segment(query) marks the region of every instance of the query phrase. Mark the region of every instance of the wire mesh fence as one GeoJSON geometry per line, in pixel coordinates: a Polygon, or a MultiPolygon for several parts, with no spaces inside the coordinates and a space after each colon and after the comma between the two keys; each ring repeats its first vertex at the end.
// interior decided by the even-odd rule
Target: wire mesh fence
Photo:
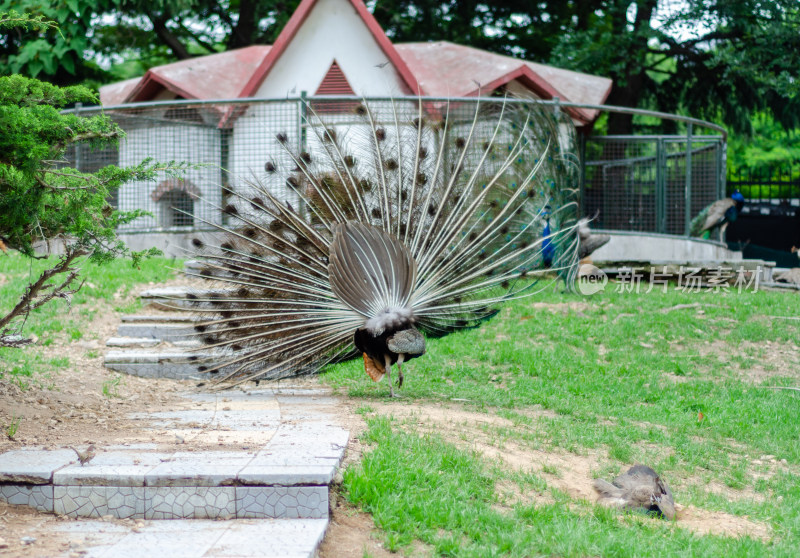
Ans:
{"type": "MultiPolygon", "coordinates": [[[[293,205],[302,203],[270,167],[290,168],[294,165],[282,142],[297,152],[314,149],[319,141],[309,111],[317,114],[329,125],[341,130],[358,124],[352,112],[361,100],[350,96],[285,99],[257,99],[191,102],[187,101],[140,103],[103,110],[127,132],[117,149],[92,150],[81,144],[67,153],[68,163],[83,171],[92,171],[109,164],[134,165],[149,157],[162,162],[179,161],[193,165],[181,179],[165,176],[155,182],[132,182],[124,185],[110,202],[121,211],[143,210],[149,213],[125,225],[121,232],[185,232],[208,229],[226,222],[224,208],[230,188],[242,189],[249,180],[266,186],[277,197],[293,205]]],[[[596,217],[594,228],[687,235],[690,218],[725,192],[725,140],[723,135],[694,135],[691,121],[684,136],[581,136],[581,192],[583,214],[596,217]]],[[[425,112],[440,118],[445,109],[454,125],[470,126],[478,99],[425,99],[421,102],[425,112]]],[[[379,118],[391,123],[395,103],[418,103],[417,98],[367,99],[379,118]]],[[[513,100],[522,103],[538,103],[542,110],[558,112],[565,103],[513,100]]],[[[96,114],[99,108],[75,110],[86,115],[96,114]]]]}
{"type": "Polygon", "coordinates": [[[688,235],[690,220],[707,205],[720,197],[724,191],[724,157],[725,143],[722,136],[593,136],[585,139],[584,176],[582,202],[586,215],[597,215],[595,226],[605,229],[683,235],[688,235]]]}

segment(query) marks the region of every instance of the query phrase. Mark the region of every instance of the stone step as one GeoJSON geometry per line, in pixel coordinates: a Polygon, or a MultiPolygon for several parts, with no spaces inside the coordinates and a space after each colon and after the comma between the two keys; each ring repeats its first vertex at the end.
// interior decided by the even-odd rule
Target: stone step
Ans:
{"type": "Polygon", "coordinates": [[[342,459],[349,437],[348,431],[331,423],[336,399],[313,392],[285,393],[262,390],[258,392],[226,393],[224,397],[212,394],[189,394],[197,408],[131,415],[143,428],[185,437],[185,446],[144,444],[139,447],[112,446],[96,448],[94,457],[80,465],[72,449],[49,450],[33,448],[13,450],[0,454],[0,501],[75,518],[111,516],[122,519],[324,519],[328,517],[328,488],[342,459]],[[194,447],[203,436],[211,439],[234,433],[249,441],[244,449],[205,449],[194,447]]]}
{"type": "Polygon", "coordinates": [[[106,342],[106,346],[111,347],[136,347],[140,348],[147,347],[152,347],[160,344],[162,340],[152,337],[111,337],[106,342]]]}
{"type": "Polygon", "coordinates": [[[199,289],[188,286],[172,286],[168,287],[161,287],[149,289],[142,292],[139,297],[144,303],[153,305],[156,308],[167,310],[186,308],[202,309],[212,307],[211,302],[206,302],[186,300],[186,296],[190,294],[200,299],[218,297],[229,296],[233,294],[234,289],[199,289]]]}
{"type": "Polygon", "coordinates": [[[208,366],[205,359],[211,359],[210,362],[218,362],[227,357],[225,353],[221,352],[181,350],[176,349],[171,351],[141,350],[113,350],[106,353],[104,359],[104,365],[107,369],[143,377],[152,377],[178,379],[206,379],[232,372],[236,367],[225,367],[212,374],[198,369],[201,365],[208,366]]]}
{"type": "Polygon", "coordinates": [[[328,519],[305,519],[283,520],[263,519],[223,521],[201,520],[144,521],[139,525],[128,525],[96,520],[84,520],[55,523],[42,536],[71,541],[69,549],[60,554],[55,554],[55,558],[65,558],[79,555],[84,558],[190,557],[221,558],[256,556],[263,558],[314,558],[328,526],[328,519]],[[72,551],[73,547],[79,548],[78,552],[72,551]]]}
{"type": "Polygon", "coordinates": [[[146,338],[151,338],[173,343],[176,341],[196,341],[200,339],[201,334],[195,331],[193,322],[172,322],[168,323],[160,322],[150,322],[140,321],[138,322],[126,322],[119,324],[117,332],[119,337],[146,338]]]}
{"type": "Polygon", "coordinates": [[[142,322],[153,323],[188,323],[201,321],[203,320],[202,316],[198,316],[186,313],[181,314],[163,314],[141,315],[123,315],[121,318],[121,322],[126,323],[138,323],[142,322]]]}

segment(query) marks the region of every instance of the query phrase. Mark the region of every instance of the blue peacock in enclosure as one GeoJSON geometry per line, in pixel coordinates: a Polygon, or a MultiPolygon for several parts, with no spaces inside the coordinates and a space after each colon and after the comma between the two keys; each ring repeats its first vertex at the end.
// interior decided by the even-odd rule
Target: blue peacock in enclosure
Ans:
{"type": "Polygon", "coordinates": [[[217,282],[212,292],[188,294],[180,304],[201,316],[195,327],[198,338],[217,354],[214,358],[196,357],[198,369],[227,384],[309,373],[332,361],[360,355],[369,376],[376,381],[387,375],[392,394],[392,365],[398,366],[398,385],[402,385],[402,364],[425,353],[425,338],[477,326],[497,313],[500,303],[539,292],[541,279],[558,274],[570,283],[575,276],[578,253],[578,169],[574,128],[568,116],[530,102],[498,98],[471,102],[396,99],[390,103],[362,101],[346,114],[318,114],[309,103],[300,147],[279,132],[262,174],[240,186],[228,188],[222,210],[228,223],[216,226],[213,238],[193,238],[194,257],[202,264],[192,275],[217,282]]]}
{"type": "Polygon", "coordinates": [[[690,225],[690,234],[693,236],[709,239],[712,233],[717,232],[719,236],[719,240],[723,241],[725,231],[729,223],[736,221],[744,205],[744,197],[737,189],[729,198],[725,198],[712,203],[705,207],[692,221],[690,225]]]}

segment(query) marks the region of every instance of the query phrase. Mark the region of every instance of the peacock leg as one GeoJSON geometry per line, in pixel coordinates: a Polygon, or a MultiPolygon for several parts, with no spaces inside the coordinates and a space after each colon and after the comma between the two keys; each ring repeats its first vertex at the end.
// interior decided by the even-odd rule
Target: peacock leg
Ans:
{"type": "Polygon", "coordinates": [[[391,360],[389,356],[385,356],[385,368],[388,382],[390,390],[390,397],[396,397],[393,391],[391,376],[391,360]]]}
{"type": "Polygon", "coordinates": [[[398,376],[399,374],[398,383],[398,388],[402,387],[404,379],[404,377],[402,371],[401,365],[404,359],[404,355],[400,354],[398,357],[397,365],[398,367],[398,376]]]}

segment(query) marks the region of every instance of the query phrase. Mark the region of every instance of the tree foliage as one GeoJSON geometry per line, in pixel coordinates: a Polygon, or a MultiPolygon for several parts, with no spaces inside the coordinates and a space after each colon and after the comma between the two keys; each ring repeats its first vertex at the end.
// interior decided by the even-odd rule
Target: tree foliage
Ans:
{"type": "Polygon", "coordinates": [[[5,20],[0,22],[0,72],[4,75],[17,73],[63,85],[79,83],[86,80],[103,82],[108,76],[91,57],[93,36],[92,27],[95,3],[84,0],[63,0],[52,2],[41,2],[37,0],[0,0],[0,12],[5,20]]]}
{"type": "MultiPolygon", "coordinates": [[[[102,263],[119,256],[131,256],[134,265],[143,257],[156,254],[157,250],[132,252],[116,237],[116,228],[143,214],[139,212],[118,212],[106,202],[109,194],[126,181],[154,179],[160,173],[180,173],[182,167],[173,163],[159,165],[149,161],[127,168],[108,166],[93,173],[86,173],[70,167],[64,157],[69,148],[78,144],[94,147],[115,144],[123,135],[122,130],[106,116],[83,118],[73,114],[62,114],[59,109],[73,103],[97,103],[96,95],[84,86],[60,87],[20,75],[0,76],[0,251],[16,250],[30,257],[36,257],[35,242],[63,241],[63,255],[60,261],[25,288],[19,304],[7,314],[0,317],[0,346],[24,343],[16,334],[15,321],[37,307],[57,297],[65,298],[80,288],[78,263],[83,258],[102,263]]],[[[17,14],[3,14],[0,24],[18,24],[17,14]]],[[[19,16],[25,25],[41,24],[40,20],[19,16]]]]}
{"type": "MultiPolygon", "coordinates": [[[[442,39],[471,44],[490,50],[613,78],[614,84],[608,104],[655,109],[720,120],[735,131],[751,132],[750,116],[758,111],[769,113],[788,130],[800,124],[800,8],[795,0],[688,0],[678,3],[653,0],[545,0],[537,3],[518,1],[496,3],[454,0],[387,0],[378,2],[374,14],[390,35],[403,42],[442,39]]],[[[608,133],[630,133],[632,126],[631,116],[615,115],[609,119],[608,133]]]]}
{"type": "MultiPolygon", "coordinates": [[[[800,124],[800,9],[796,0],[567,0],[488,2],[484,0],[377,0],[367,3],[389,36],[396,42],[447,40],[517,57],[610,77],[615,81],[607,103],[685,113],[721,121],[737,132],[751,133],[750,115],[764,111],[788,130],[800,124]]],[[[115,77],[138,75],[151,65],[254,44],[272,44],[300,0],[106,0],[90,3],[86,0],[62,0],[44,5],[35,0],[14,0],[15,9],[56,20],[70,40],[64,40],[52,29],[12,30],[0,44],[0,65],[35,77],[40,73],[55,83],[69,83],[65,77],[97,77],[97,64],[80,60],[103,58],[117,63],[115,77]]],[[[632,130],[631,116],[615,115],[608,120],[608,133],[626,133],[632,130]]],[[[11,2],[0,0],[0,12],[11,2]]]]}

